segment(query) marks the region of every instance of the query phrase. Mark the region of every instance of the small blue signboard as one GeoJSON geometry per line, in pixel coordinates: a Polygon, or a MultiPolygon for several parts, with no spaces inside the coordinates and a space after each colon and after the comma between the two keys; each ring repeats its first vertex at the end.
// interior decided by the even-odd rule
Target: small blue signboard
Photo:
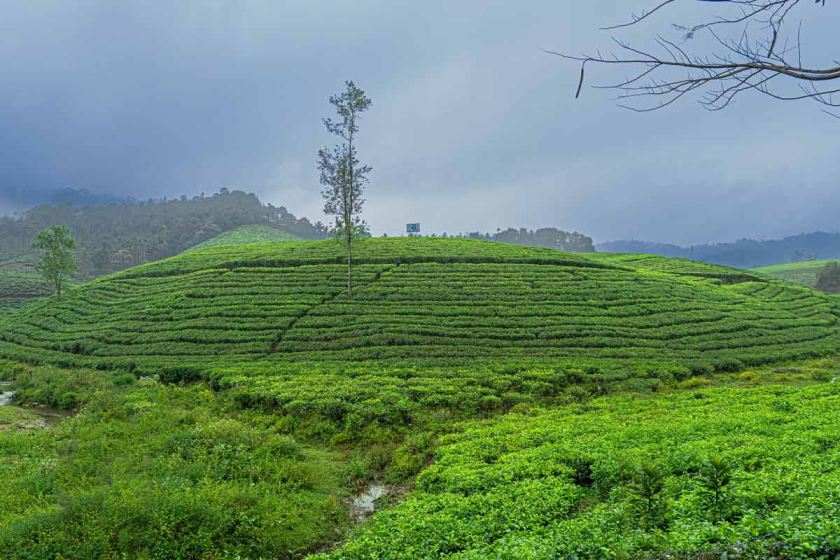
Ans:
{"type": "Polygon", "coordinates": [[[420,224],[418,223],[409,223],[407,224],[406,225],[406,232],[411,235],[420,233],[420,224]]]}

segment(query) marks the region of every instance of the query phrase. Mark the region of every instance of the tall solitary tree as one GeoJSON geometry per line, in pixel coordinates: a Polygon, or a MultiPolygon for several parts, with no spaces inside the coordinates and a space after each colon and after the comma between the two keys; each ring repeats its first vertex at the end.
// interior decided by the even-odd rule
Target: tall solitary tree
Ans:
{"type": "Polygon", "coordinates": [[[320,172],[320,182],[323,186],[322,195],[325,201],[324,212],[335,218],[335,232],[345,245],[347,256],[347,296],[352,299],[352,250],[353,240],[364,226],[360,216],[365,201],[363,195],[371,167],[360,163],[355,143],[360,115],[369,109],[372,101],[351,81],[347,81],[345,92],[330,97],[329,101],[334,107],[337,114],[337,119],[327,118],[323,122],[328,132],[335,135],[341,140],[331,148],[324,148],[318,151],[318,168],[320,172]]]}
{"type": "Polygon", "coordinates": [[[66,225],[58,225],[38,233],[34,246],[40,251],[40,257],[37,267],[38,271],[53,288],[56,294],[60,299],[63,286],[76,269],[75,252],[74,254],[75,241],[66,225]]]}

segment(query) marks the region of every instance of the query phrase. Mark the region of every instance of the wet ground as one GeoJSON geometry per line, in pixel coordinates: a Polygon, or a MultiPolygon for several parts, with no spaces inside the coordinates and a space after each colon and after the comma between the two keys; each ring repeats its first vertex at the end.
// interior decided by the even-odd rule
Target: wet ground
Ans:
{"type": "MultiPolygon", "coordinates": [[[[31,428],[52,426],[58,423],[65,418],[72,416],[75,412],[73,411],[38,405],[30,406],[18,406],[16,408],[33,413],[39,417],[39,421],[34,422],[32,426],[24,426],[31,428]]],[[[15,392],[11,390],[11,382],[0,382],[0,406],[17,406],[12,403],[15,392]]]]}
{"type": "Polygon", "coordinates": [[[377,505],[377,501],[389,495],[389,490],[384,484],[377,482],[371,482],[363,491],[352,498],[350,509],[351,516],[356,523],[360,523],[376,511],[377,505]]]}

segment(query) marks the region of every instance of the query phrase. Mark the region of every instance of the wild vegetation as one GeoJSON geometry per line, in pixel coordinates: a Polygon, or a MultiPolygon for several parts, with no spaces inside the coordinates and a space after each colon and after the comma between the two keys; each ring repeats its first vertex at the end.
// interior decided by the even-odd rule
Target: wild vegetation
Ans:
{"type": "Polygon", "coordinates": [[[75,248],[76,242],[65,225],[58,225],[38,233],[34,246],[38,253],[38,262],[35,269],[49,285],[56,298],[60,299],[64,287],[71,279],[76,270],[75,248]]]}
{"type": "Polygon", "coordinates": [[[827,264],[818,274],[815,287],[820,290],[826,292],[836,294],[840,293],[840,263],[836,262],[827,264]]]}
{"type": "MultiPolygon", "coordinates": [[[[349,523],[339,498],[343,494],[341,472],[336,453],[301,445],[277,431],[272,416],[237,410],[205,386],[169,387],[149,379],[136,381],[133,375],[23,367],[0,363],[0,377],[16,379],[17,399],[73,408],[83,406],[81,413],[51,429],[4,430],[0,414],[0,486],[0,558],[41,560],[47,558],[89,559],[98,558],[168,559],[176,558],[296,558],[336,535],[336,530],[349,523]]],[[[33,415],[29,411],[0,406],[4,415],[33,415]]]]}
{"type": "Polygon", "coordinates": [[[323,187],[324,213],[334,218],[333,233],[337,239],[341,239],[346,249],[347,267],[347,297],[352,298],[353,289],[352,274],[353,241],[368,228],[361,218],[361,214],[365,201],[363,194],[372,167],[361,162],[358,155],[357,138],[361,116],[371,107],[371,99],[351,81],[347,81],[345,91],[328,99],[336,111],[336,118],[329,117],[323,120],[324,125],[328,132],[336,137],[338,143],[331,148],[324,148],[318,151],[318,169],[320,173],[320,182],[323,187]]]}

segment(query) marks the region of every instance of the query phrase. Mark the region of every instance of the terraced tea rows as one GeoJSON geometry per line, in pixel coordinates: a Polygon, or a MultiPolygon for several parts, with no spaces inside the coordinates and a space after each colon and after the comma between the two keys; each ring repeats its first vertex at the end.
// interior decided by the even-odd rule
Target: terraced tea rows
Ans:
{"type": "MultiPolygon", "coordinates": [[[[475,241],[428,239],[370,239],[357,244],[354,299],[344,296],[346,265],[337,242],[286,242],[215,246],[118,273],[71,290],[61,300],[42,298],[0,319],[0,377],[13,381],[17,396],[34,402],[83,404],[77,419],[43,436],[8,435],[12,468],[0,473],[15,491],[0,522],[0,556],[32,559],[66,554],[79,557],[262,557],[298,559],[342,542],[327,558],[556,558],[641,558],[646,554],[729,553],[749,541],[751,559],[817,550],[836,532],[836,391],[832,383],[795,393],[783,389],[707,389],[712,380],[688,377],[736,370],[751,364],[836,353],[840,343],[838,298],[744,271],[642,255],[585,255],[475,241]],[[379,514],[347,540],[348,517],[340,501],[376,477],[403,484],[419,474],[417,489],[392,511],[379,514]],[[709,503],[708,465],[729,469],[720,499],[709,503]],[[652,506],[640,510],[642,474],[658,480],[652,506]],[[21,366],[18,362],[56,364],[67,368],[21,366]],[[597,397],[630,389],[636,396],[597,397]],[[207,380],[182,386],[165,382],[207,380]],[[691,389],[668,397],[674,387],[691,389]]],[[[826,358],[811,371],[774,366],[717,378],[732,384],[750,384],[770,370],[793,382],[829,381],[837,372],[836,362],[826,358]]]]}
{"type": "Polygon", "coordinates": [[[283,241],[294,240],[300,240],[302,239],[284,230],[277,229],[266,225],[258,224],[251,225],[241,226],[225,232],[195,246],[191,250],[227,245],[236,245],[253,243],[283,241]]]}
{"type": "Polygon", "coordinates": [[[424,239],[373,240],[360,242],[354,300],[343,297],[344,270],[340,247],[332,242],[288,242],[209,248],[132,269],[91,283],[58,302],[51,301],[32,306],[1,330],[0,354],[74,365],[113,367],[166,363],[209,368],[215,363],[248,362],[332,361],[497,358],[587,359],[610,362],[664,360],[691,365],[701,363],[724,369],[734,362],[753,363],[821,354],[838,348],[838,300],[722,267],[652,257],[588,256],[484,242],[424,239]]]}

